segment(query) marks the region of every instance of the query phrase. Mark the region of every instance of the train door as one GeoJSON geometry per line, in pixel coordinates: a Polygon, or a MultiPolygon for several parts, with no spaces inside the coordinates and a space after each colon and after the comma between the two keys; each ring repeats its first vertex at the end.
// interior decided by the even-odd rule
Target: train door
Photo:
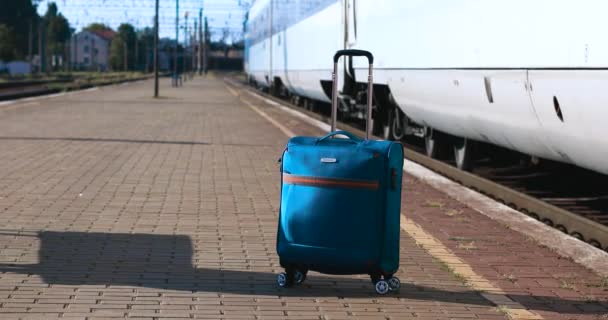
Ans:
{"type": "Polygon", "coordinates": [[[274,0],[270,0],[268,8],[268,35],[267,40],[268,46],[267,44],[268,52],[268,71],[266,79],[268,86],[272,86],[273,72],[273,41],[274,19],[274,0]]]}
{"type": "Polygon", "coordinates": [[[608,133],[608,127],[603,124],[608,112],[605,106],[608,96],[605,87],[607,72],[599,70],[530,70],[531,98],[542,125],[546,141],[558,156],[557,160],[574,164],[598,171],[606,173],[606,159],[608,155],[608,145],[605,140],[608,133]]]}
{"type": "MultiPolygon", "coordinates": [[[[246,74],[251,74],[251,71],[249,65],[249,53],[251,42],[250,24],[249,17],[249,13],[247,12],[245,16],[245,20],[243,23],[245,33],[244,34],[244,41],[243,64],[243,68],[246,74]]],[[[200,71],[201,65],[201,61],[199,61],[199,65],[198,67],[200,71]]],[[[203,49],[199,47],[199,52],[203,49]]]]}
{"type": "MultiPolygon", "coordinates": [[[[355,47],[357,34],[356,22],[356,0],[342,0],[343,32],[343,42],[342,47],[345,49],[349,49],[355,47]]],[[[356,89],[355,85],[356,83],[355,74],[353,66],[353,58],[345,57],[343,62],[341,64],[343,71],[339,74],[343,74],[342,78],[345,80],[342,86],[344,94],[348,94],[352,96],[356,94],[356,89]]]]}
{"type": "Polygon", "coordinates": [[[287,25],[290,15],[295,9],[295,2],[291,0],[271,0],[272,5],[273,35],[271,36],[272,42],[271,49],[272,47],[271,55],[272,59],[271,63],[272,84],[274,89],[279,91],[275,92],[282,95],[286,94],[289,84],[287,76],[288,62],[287,48],[288,49],[287,25]]]}
{"type": "Polygon", "coordinates": [[[344,40],[345,38],[345,43],[344,48],[352,48],[356,44],[357,32],[356,9],[356,0],[344,0],[345,10],[345,35],[344,40]]]}
{"type": "MultiPolygon", "coordinates": [[[[551,157],[551,152],[547,147],[542,136],[542,129],[529,97],[529,86],[527,78],[527,70],[498,70],[496,71],[483,71],[483,73],[471,72],[472,77],[468,81],[464,78],[460,80],[460,87],[464,89],[469,84],[472,91],[464,91],[465,96],[455,96],[459,90],[442,97],[446,100],[440,104],[447,104],[452,100],[461,101],[457,106],[458,113],[467,115],[460,120],[453,120],[465,124],[460,129],[461,135],[468,136],[481,141],[499,145],[528,154],[545,157],[551,157]],[[480,90],[484,94],[478,95],[480,90]]],[[[441,126],[450,128],[450,121],[446,121],[441,126]]]]}

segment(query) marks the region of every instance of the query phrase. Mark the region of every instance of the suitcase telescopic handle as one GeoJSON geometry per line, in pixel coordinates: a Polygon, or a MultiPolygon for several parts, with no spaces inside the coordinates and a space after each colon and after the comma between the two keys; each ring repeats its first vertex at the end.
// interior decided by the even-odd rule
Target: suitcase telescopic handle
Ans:
{"type": "Polygon", "coordinates": [[[368,51],[355,49],[348,49],[344,50],[340,50],[335,53],[334,58],[334,63],[337,63],[340,57],[343,56],[363,56],[367,57],[369,64],[373,64],[374,58],[372,53],[368,51]]]}
{"type": "Polygon", "coordinates": [[[363,50],[349,49],[345,50],[340,50],[335,53],[334,58],[334,67],[332,75],[332,103],[331,126],[331,132],[336,131],[338,97],[337,81],[338,65],[338,61],[341,56],[363,56],[367,57],[369,64],[368,73],[368,83],[367,106],[366,129],[366,135],[365,139],[369,140],[371,133],[372,110],[373,88],[373,64],[374,58],[371,52],[363,50]]]}

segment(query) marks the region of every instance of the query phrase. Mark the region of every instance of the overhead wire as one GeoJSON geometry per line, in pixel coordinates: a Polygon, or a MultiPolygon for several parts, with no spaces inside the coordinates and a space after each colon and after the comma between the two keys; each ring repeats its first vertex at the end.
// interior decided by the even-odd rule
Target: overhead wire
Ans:
{"type": "MultiPolygon", "coordinates": [[[[39,2],[39,13],[43,14],[49,2],[56,2],[59,10],[70,22],[71,26],[78,31],[93,22],[103,23],[115,29],[122,23],[131,23],[136,29],[153,28],[155,0],[44,0],[39,2]]],[[[227,31],[231,34],[233,38],[242,39],[243,35],[243,23],[247,10],[251,4],[251,0],[179,0],[179,19],[180,29],[183,30],[185,22],[184,15],[188,12],[190,16],[188,23],[188,30],[194,30],[194,24],[198,19],[199,11],[202,7],[204,16],[208,17],[209,29],[212,37],[219,36],[227,31]]],[[[174,38],[175,22],[175,0],[160,0],[159,7],[159,32],[161,37],[174,38]]]]}

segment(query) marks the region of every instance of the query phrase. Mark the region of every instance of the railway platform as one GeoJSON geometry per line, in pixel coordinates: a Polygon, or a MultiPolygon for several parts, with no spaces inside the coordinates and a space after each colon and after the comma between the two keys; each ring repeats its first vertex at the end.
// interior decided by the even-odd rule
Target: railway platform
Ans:
{"type": "Polygon", "coordinates": [[[324,131],[298,115],[260,99],[223,80],[221,75],[211,75],[185,82],[183,87],[172,88],[168,79],[163,80],[160,99],[151,98],[152,82],[147,81],[0,105],[0,313],[0,319],[442,319],[608,319],[608,278],[528,237],[503,222],[493,220],[427,182],[408,173],[404,175],[400,264],[401,291],[382,296],[375,294],[368,276],[333,276],[311,273],[303,286],[283,290],[276,285],[276,274],[281,271],[275,251],[280,174],[277,161],[290,135],[321,135],[324,131]]]}

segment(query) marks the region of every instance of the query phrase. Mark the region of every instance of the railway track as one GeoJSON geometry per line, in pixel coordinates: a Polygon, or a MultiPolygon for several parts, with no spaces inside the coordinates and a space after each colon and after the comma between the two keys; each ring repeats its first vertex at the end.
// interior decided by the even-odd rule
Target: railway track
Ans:
{"type": "Polygon", "coordinates": [[[57,93],[63,91],[69,91],[86,89],[94,87],[104,86],[121,83],[143,80],[150,78],[149,74],[148,76],[143,76],[131,78],[116,77],[105,79],[98,81],[91,81],[90,79],[78,81],[73,79],[67,80],[26,81],[20,82],[12,82],[0,84],[0,101],[11,100],[57,93]]]}
{"type": "MultiPolygon", "coordinates": [[[[477,167],[470,173],[458,169],[449,162],[436,160],[426,156],[423,147],[415,142],[405,141],[405,157],[504,204],[595,247],[608,251],[608,177],[576,167],[550,163],[544,166],[531,166],[521,165],[515,156],[506,160],[502,157],[499,162],[487,156],[477,162],[477,167]]],[[[302,112],[315,119],[329,123],[329,115],[311,111],[293,104],[288,101],[254,89],[242,79],[231,77],[225,81],[244,90],[252,91],[266,98],[302,112]]],[[[349,122],[340,121],[341,127],[359,135],[364,135],[361,124],[349,122]]],[[[508,154],[502,150],[498,154],[508,154]]]]}
{"type": "Polygon", "coordinates": [[[44,81],[20,81],[12,82],[0,83],[0,101],[17,99],[27,97],[46,94],[54,93],[59,90],[53,90],[49,88],[49,85],[60,84],[65,84],[70,82],[70,80],[46,80],[44,81]]]}

